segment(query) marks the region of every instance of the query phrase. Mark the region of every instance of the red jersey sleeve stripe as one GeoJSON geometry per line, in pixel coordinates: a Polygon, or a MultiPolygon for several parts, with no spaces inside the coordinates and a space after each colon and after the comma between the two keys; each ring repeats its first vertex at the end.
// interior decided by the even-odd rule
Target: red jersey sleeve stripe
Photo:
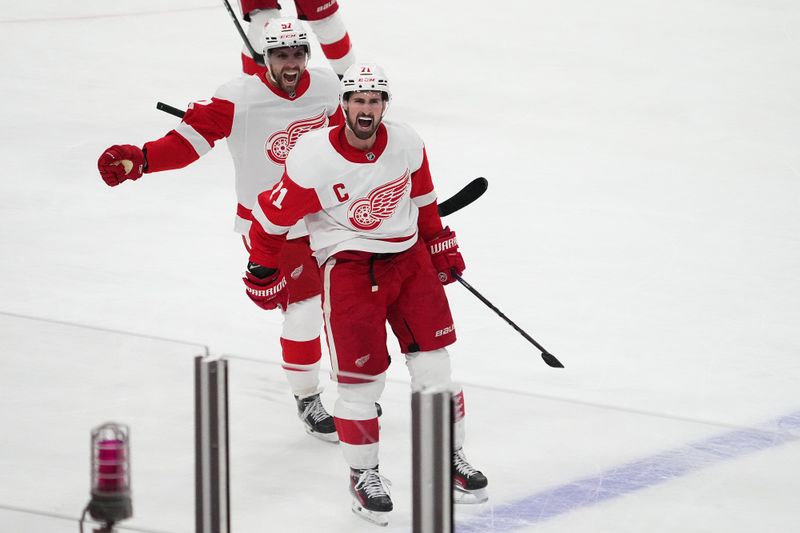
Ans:
{"type": "Polygon", "coordinates": [[[277,235],[269,234],[261,226],[258,220],[254,220],[251,225],[249,232],[250,248],[250,261],[269,268],[277,268],[279,255],[281,249],[286,238],[286,234],[277,235]]]}
{"type": "Polygon", "coordinates": [[[274,235],[280,235],[288,233],[291,226],[283,226],[272,223],[264,212],[259,201],[254,207],[254,208],[251,212],[251,220],[257,221],[262,228],[268,233],[274,235]]]}
{"type": "Polygon", "coordinates": [[[292,181],[284,170],[283,178],[270,190],[260,193],[252,211],[253,219],[249,234],[251,247],[250,260],[265,266],[273,268],[278,264],[278,255],[289,229],[306,215],[322,210],[322,208],[315,190],[303,188],[292,181]]]}
{"type": "MultiPolygon", "coordinates": [[[[262,192],[258,197],[257,203],[269,223],[276,227],[291,227],[306,215],[321,211],[322,207],[316,192],[313,188],[304,188],[293,181],[284,170],[283,178],[269,191],[262,192]]],[[[269,231],[269,227],[265,226],[265,230],[269,231]]],[[[254,217],[256,212],[254,207],[254,217]]]]}
{"type": "Polygon", "coordinates": [[[145,143],[143,148],[147,155],[147,172],[149,173],[182,168],[197,160],[199,156],[192,145],[183,136],[172,130],[163,137],[157,140],[145,143]]]}
{"type": "Polygon", "coordinates": [[[432,179],[429,168],[426,151],[423,147],[422,161],[419,168],[412,172],[412,182],[411,197],[415,198],[427,195],[433,192],[434,190],[432,179]]]}
{"type": "Polygon", "coordinates": [[[159,139],[146,143],[144,147],[147,153],[148,172],[154,172],[182,168],[197,160],[201,156],[208,152],[214,145],[215,141],[230,135],[233,122],[234,103],[223,99],[213,98],[209,101],[193,103],[188,109],[180,125],[159,139]]]}
{"type": "Polygon", "coordinates": [[[252,216],[252,211],[241,204],[237,204],[237,216],[243,219],[252,221],[253,217],[252,216]]]}
{"type": "Polygon", "coordinates": [[[423,241],[427,242],[436,236],[443,228],[442,222],[438,212],[438,204],[435,202],[419,208],[418,225],[419,233],[423,241]]]}
{"type": "Polygon", "coordinates": [[[189,126],[201,136],[212,148],[216,141],[229,136],[232,129],[235,107],[234,102],[212,96],[211,100],[192,102],[183,119],[183,123],[189,126]]]}

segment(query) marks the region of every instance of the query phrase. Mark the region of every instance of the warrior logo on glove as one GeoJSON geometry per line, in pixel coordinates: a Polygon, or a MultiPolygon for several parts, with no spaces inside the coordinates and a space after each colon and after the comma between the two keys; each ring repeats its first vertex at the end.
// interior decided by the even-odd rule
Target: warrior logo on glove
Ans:
{"type": "Polygon", "coordinates": [[[286,311],[288,302],[288,294],[286,290],[287,282],[285,276],[278,270],[264,278],[261,278],[249,270],[264,270],[264,268],[254,263],[250,263],[243,279],[246,289],[247,296],[257,305],[263,309],[268,310],[279,308],[286,311]]]}
{"type": "Polygon", "coordinates": [[[453,274],[461,275],[465,269],[465,264],[462,256],[458,249],[459,248],[455,233],[448,228],[450,227],[446,227],[432,239],[426,243],[430,254],[433,265],[437,272],[438,278],[441,283],[446,285],[456,280],[453,274]]]}
{"type": "Polygon", "coordinates": [[[437,242],[431,245],[430,252],[432,255],[441,253],[449,248],[457,248],[458,244],[454,234],[453,236],[443,241],[437,242]]]}
{"type": "Polygon", "coordinates": [[[277,284],[268,288],[262,289],[256,289],[249,286],[246,287],[246,291],[253,296],[258,297],[274,297],[281,291],[285,288],[287,283],[285,277],[279,279],[277,284]]]}

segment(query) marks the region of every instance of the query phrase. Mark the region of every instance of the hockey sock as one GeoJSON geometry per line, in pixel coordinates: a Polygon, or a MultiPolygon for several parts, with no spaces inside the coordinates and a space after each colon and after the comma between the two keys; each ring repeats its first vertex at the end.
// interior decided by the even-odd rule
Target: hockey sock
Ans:
{"type": "Polygon", "coordinates": [[[320,43],[323,53],[329,61],[334,71],[341,77],[350,65],[355,63],[355,55],[352,49],[350,38],[343,20],[337,11],[325,19],[314,21],[307,21],[320,43]]]}
{"type": "Polygon", "coordinates": [[[284,363],[282,366],[294,395],[302,398],[319,392],[319,372],[321,353],[320,337],[307,341],[295,341],[283,338],[280,339],[284,363]]]}

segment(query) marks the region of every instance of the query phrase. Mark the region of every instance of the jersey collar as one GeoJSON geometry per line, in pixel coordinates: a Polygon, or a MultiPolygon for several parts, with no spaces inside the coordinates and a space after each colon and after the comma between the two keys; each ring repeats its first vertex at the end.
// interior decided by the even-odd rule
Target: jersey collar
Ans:
{"type": "Polygon", "coordinates": [[[346,138],[344,129],[347,125],[341,125],[331,129],[329,135],[329,139],[334,149],[343,157],[350,162],[366,164],[376,162],[385,150],[388,140],[387,130],[385,126],[382,122],[378,128],[376,134],[376,141],[370,150],[362,150],[352,147],[349,143],[346,138]]]}
{"type": "Polygon", "coordinates": [[[293,95],[284,91],[276,86],[272,85],[267,79],[268,73],[266,70],[258,74],[260,80],[276,95],[286,100],[292,101],[302,96],[308,89],[310,85],[310,74],[308,68],[302,74],[295,92],[293,95]]]}

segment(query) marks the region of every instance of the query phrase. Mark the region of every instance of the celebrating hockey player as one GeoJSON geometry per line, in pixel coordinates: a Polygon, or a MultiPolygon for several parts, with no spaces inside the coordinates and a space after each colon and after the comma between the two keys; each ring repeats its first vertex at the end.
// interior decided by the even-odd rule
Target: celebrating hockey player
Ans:
{"type": "Polygon", "coordinates": [[[305,134],[287,158],[284,176],[271,190],[261,193],[253,210],[251,262],[260,266],[247,272],[245,280],[247,294],[258,306],[269,309],[286,304],[287,274],[279,261],[288,231],[302,218],[307,223],[313,253],[321,267],[323,283],[323,310],[332,368],[339,394],[333,413],[344,456],[350,467],[350,484],[354,511],[374,522],[384,525],[393,506],[386,479],[378,471],[379,426],[375,405],[383,390],[389,361],[385,325],[387,320],[401,346],[414,390],[433,388],[452,390],[456,416],[452,471],[457,489],[456,501],[473,503],[486,500],[487,478],[468,463],[462,449],[464,438],[464,394],[451,380],[450,357],[446,349],[457,337],[443,285],[454,281],[452,272],[461,273],[465,266],[453,231],[442,227],[424,145],[417,133],[407,125],[382,120],[392,95],[382,68],[372,64],[356,64],[348,69],[341,82],[341,101],[346,124],[305,134]]]}
{"type": "MultiPolygon", "coordinates": [[[[307,22],[320,44],[323,53],[329,61],[334,71],[340,76],[356,61],[348,32],[339,11],[339,6],[336,0],[294,0],[298,18],[307,22]]],[[[281,17],[280,6],[277,0],[241,0],[243,18],[250,23],[247,35],[255,50],[259,49],[257,45],[261,36],[263,27],[269,20],[281,17]]],[[[248,49],[244,46],[242,54],[243,71],[248,74],[256,73],[265,68],[257,65],[251,56],[248,49]]]]}
{"type": "MultiPolygon", "coordinates": [[[[212,149],[216,141],[225,138],[234,161],[238,204],[234,229],[241,234],[249,251],[247,236],[251,222],[251,211],[259,192],[272,187],[282,176],[286,157],[298,138],[307,131],[342,122],[337,77],[330,69],[306,68],[310,48],[306,32],[298,19],[284,18],[271,20],[264,30],[260,47],[269,65],[269,71],[250,76],[240,76],[221,86],[211,100],[192,103],[178,127],[159,139],[145,143],[142,148],[130,145],[116,145],[109,148],[99,157],[98,166],[101,176],[110,187],[125,181],[138,179],[144,174],[185,167],[212,149]]],[[[299,414],[309,434],[333,442],[338,440],[333,419],[320,402],[319,363],[321,355],[320,335],[322,321],[319,272],[310,250],[305,226],[300,223],[290,229],[288,241],[277,261],[288,277],[281,306],[284,321],[280,340],[285,372],[296,400],[299,414]]]]}

